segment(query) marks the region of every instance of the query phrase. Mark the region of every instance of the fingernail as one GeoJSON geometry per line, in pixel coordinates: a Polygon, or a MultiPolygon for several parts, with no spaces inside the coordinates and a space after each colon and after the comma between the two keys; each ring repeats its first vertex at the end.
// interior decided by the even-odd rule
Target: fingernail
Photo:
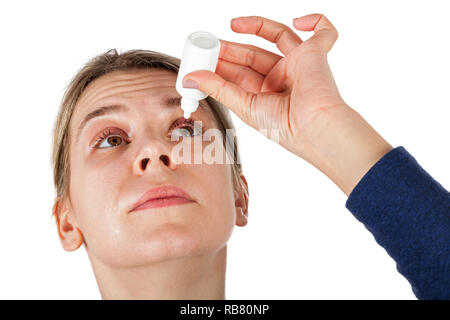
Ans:
{"type": "Polygon", "coordinates": [[[199,87],[198,83],[195,81],[191,79],[184,79],[182,83],[183,87],[185,88],[189,88],[198,89],[199,87]]]}

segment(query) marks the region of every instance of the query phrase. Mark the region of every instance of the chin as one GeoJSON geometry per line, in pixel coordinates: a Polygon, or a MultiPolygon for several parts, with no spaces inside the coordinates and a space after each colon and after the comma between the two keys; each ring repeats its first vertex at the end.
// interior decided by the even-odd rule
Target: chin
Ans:
{"type": "Polygon", "coordinates": [[[208,239],[205,239],[202,233],[197,231],[191,226],[179,223],[171,223],[163,224],[149,232],[139,239],[140,244],[136,244],[135,248],[137,264],[146,264],[165,261],[180,258],[199,255],[209,252],[208,239]]]}
{"type": "Polygon", "coordinates": [[[154,230],[144,243],[145,253],[141,257],[148,263],[180,258],[187,257],[193,257],[215,252],[219,250],[225,246],[231,233],[224,230],[206,230],[199,228],[196,230],[189,225],[173,223],[167,223],[154,230]]]}

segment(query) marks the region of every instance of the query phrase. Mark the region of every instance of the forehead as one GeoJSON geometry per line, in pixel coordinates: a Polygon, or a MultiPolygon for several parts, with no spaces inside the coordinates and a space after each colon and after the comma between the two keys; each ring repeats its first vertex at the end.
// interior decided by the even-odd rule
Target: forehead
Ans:
{"type": "MultiPolygon", "coordinates": [[[[75,127],[82,120],[83,116],[93,110],[100,105],[105,103],[124,102],[132,108],[135,103],[139,105],[139,101],[145,101],[153,99],[158,100],[166,96],[180,96],[175,89],[177,74],[168,70],[154,69],[131,69],[122,71],[115,71],[99,77],[89,84],[80,97],[75,108],[71,127],[75,127]]],[[[216,123],[214,114],[205,100],[199,102],[207,107],[203,108],[209,117],[216,123]]]]}
{"type": "Polygon", "coordinates": [[[80,97],[78,104],[82,110],[83,105],[96,103],[95,102],[110,96],[125,94],[130,91],[134,91],[134,96],[147,93],[148,92],[162,92],[160,91],[173,92],[175,89],[176,74],[167,70],[151,69],[131,69],[133,70],[115,71],[99,77],[89,84],[80,97]]]}

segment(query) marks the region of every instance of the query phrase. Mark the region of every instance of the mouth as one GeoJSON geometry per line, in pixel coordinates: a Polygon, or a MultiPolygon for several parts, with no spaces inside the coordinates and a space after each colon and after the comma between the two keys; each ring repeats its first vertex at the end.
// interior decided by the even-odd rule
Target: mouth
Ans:
{"type": "Polygon", "coordinates": [[[153,208],[159,208],[169,206],[187,204],[195,202],[190,195],[180,188],[170,185],[155,188],[150,190],[145,193],[141,197],[133,206],[133,208],[130,212],[153,208]]]}

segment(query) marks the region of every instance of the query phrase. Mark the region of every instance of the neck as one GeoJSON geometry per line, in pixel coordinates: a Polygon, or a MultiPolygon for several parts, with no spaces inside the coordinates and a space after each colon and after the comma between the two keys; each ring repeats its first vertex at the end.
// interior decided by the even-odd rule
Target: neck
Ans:
{"type": "Polygon", "coordinates": [[[174,300],[183,299],[187,300],[210,299],[225,300],[225,280],[227,247],[225,246],[218,251],[199,256],[178,258],[149,264],[144,266],[125,268],[118,268],[109,266],[102,263],[89,255],[102,299],[135,299],[156,300],[161,299],[174,300]]]}

